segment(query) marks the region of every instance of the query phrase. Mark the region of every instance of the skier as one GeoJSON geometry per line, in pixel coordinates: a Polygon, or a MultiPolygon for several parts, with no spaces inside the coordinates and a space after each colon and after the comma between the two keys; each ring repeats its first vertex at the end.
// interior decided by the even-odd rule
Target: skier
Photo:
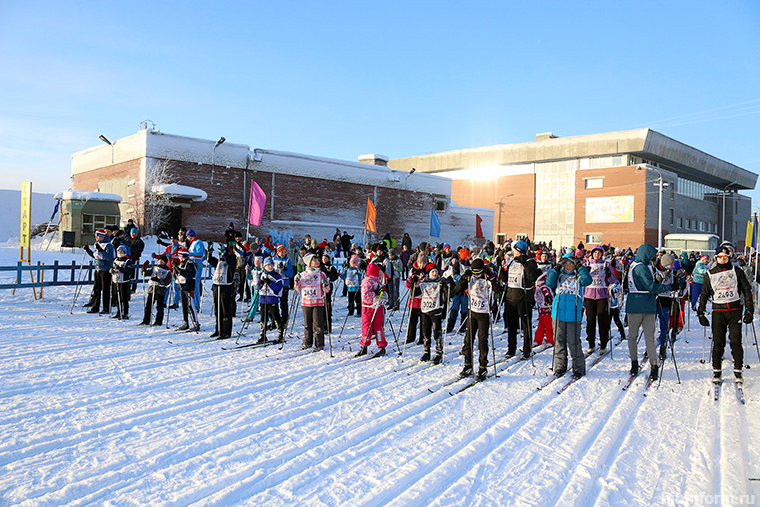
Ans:
{"type": "MultiPolygon", "coordinates": [[[[156,305],[156,316],[153,325],[158,326],[163,324],[164,311],[165,305],[164,300],[167,289],[171,283],[172,275],[167,263],[167,257],[162,254],[156,257],[157,263],[151,270],[148,293],[144,310],[144,316],[141,325],[151,325],[150,321],[152,313],[152,309],[154,301],[156,305]]],[[[146,275],[149,268],[149,261],[146,260],[143,266],[143,275],[146,275]]]]}
{"type": "Polygon", "coordinates": [[[115,257],[115,251],[110,239],[104,229],[98,229],[95,234],[97,240],[95,244],[97,252],[93,253],[89,246],[85,244],[84,249],[87,254],[97,260],[97,270],[95,273],[95,277],[92,302],[90,309],[86,313],[100,313],[100,303],[102,297],[103,309],[102,313],[110,313],[111,277],[110,271],[115,257]]]}
{"type": "Polygon", "coordinates": [[[251,289],[247,282],[246,272],[246,268],[249,264],[249,259],[252,254],[250,244],[244,241],[242,233],[238,231],[232,231],[232,235],[235,243],[235,247],[234,251],[236,258],[236,271],[241,281],[238,293],[237,302],[250,302],[251,298],[251,289]]]}
{"type": "MultiPolygon", "coordinates": [[[[674,266],[674,257],[669,254],[665,254],[660,257],[654,271],[655,282],[658,283],[671,286],[671,290],[657,295],[657,315],[659,322],[660,331],[657,340],[657,345],[659,348],[658,358],[665,359],[666,353],[666,341],[671,321],[671,311],[673,307],[673,300],[677,295],[678,291],[674,289],[675,283],[672,270],[674,266]]],[[[675,316],[676,322],[679,317],[675,316]]]]}
{"type": "Polygon", "coordinates": [[[490,325],[490,310],[493,280],[491,274],[486,269],[483,259],[477,258],[472,261],[471,266],[460,279],[456,287],[457,291],[467,294],[469,311],[463,349],[464,357],[464,366],[460,374],[462,378],[473,375],[473,355],[474,341],[477,333],[479,356],[479,369],[476,379],[480,381],[485,380],[487,375],[488,353],[488,336],[490,325]]]}
{"type": "Polygon", "coordinates": [[[441,364],[443,357],[443,350],[442,321],[445,310],[443,302],[445,297],[444,292],[445,282],[438,276],[439,267],[431,263],[426,266],[427,276],[420,284],[421,294],[421,306],[420,325],[424,348],[424,352],[420,360],[422,362],[429,361],[431,357],[430,353],[431,347],[431,335],[435,340],[436,346],[433,364],[441,364]]]}
{"type": "Polygon", "coordinates": [[[709,260],[707,256],[703,255],[696,264],[691,274],[692,282],[690,287],[691,295],[691,301],[692,311],[696,312],[697,306],[704,281],[704,278],[708,270],[709,260]]]}
{"type": "Polygon", "coordinates": [[[626,311],[629,328],[629,337],[628,341],[631,364],[630,375],[636,375],[639,371],[637,340],[640,328],[642,328],[646,346],[646,353],[651,365],[650,380],[657,380],[659,373],[657,352],[654,335],[655,329],[656,295],[671,290],[671,286],[655,283],[653,269],[651,263],[657,252],[653,246],[643,243],[636,251],[635,260],[630,266],[628,270],[627,282],[629,291],[626,303],[626,311]]]}
{"type": "Polygon", "coordinates": [[[305,350],[314,347],[316,351],[324,350],[325,310],[325,299],[329,290],[329,283],[327,278],[320,268],[319,257],[315,254],[308,254],[303,257],[307,269],[295,276],[295,290],[301,294],[301,304],[304,317],[304,340],[301,348],[305,350]]]}
{"type": "Polygon", "coordinates": [[[362,338],[360,342],[361,348],[355,357],[359,357],[367,354],[367,348],[371,343],[374,335],[379,349],[375,356],[385,356],[387,343],[383,327],[384,321],[384,305],[388,300],[385,283],[386,279],[378,264],[372,263],[367,266],[367,276],[362,280],[361,287],[362,308],[361,312],[362,318],[362,338]]]}
{"type": "Polygon", "coordinates": [[[750,285],[742,269],[733,265],[731,261],[734,254],[731,244],[723,244],[716,250],[715,265],[705,274],[697,312],[700,324],[705,327],[711,324],[705,315],[707,301],[712,295],[712,322],[713,344],[712,350],[713,382],[720,383],[722,370],[722,361],[725,348],[727,330],[734,362],[734,376],[737,383],[743,383],[742,321],[750,325],[753,321],[754,303],[750,285]],[[742,296],[744,300],[744,313],[742,319],[742,296]]]}
{"type": "Polygon", "coordinates": [[[531,317],[530,304],[528,290],[532,288],[540,273],[535,260],[526,256],[529,247],[526,241],[520,239],[512,247],[514,258],[505,265],[498,278],[503,282],[506,292],[505,297],[505,317],[508,329],[508,349],[505,357],[510,358],[516,354],[517,342],[517,330],[520,326],[524,332],[522,352],[522,359],[528,359],[531,354],[532,337],[528,331],[531,327],[530,322],[531,317]]]}
{"type": "Polygon", "coordinates": [[[400,282],[403,271],[403,266],[400,259],[398,258],[396,248],[391,248],[388,253],[388,258],[390,270],[388,283],[389,301],[389,309],[396,311],[399,309],[400,301],[400,282]]]}
{"type": "Polygon", "coordinates": [[[129,303],[131,279],[132,279],[133,265],[128,253],[128,248],[122,244],[117,250],[117,258],[114,260],[110,271],[112,276],[112,282],[116,287],[117,303],[119,306],[116,314],[112,318],[120,320],[129,320],[129,303]]]}
{"type": "Polygon", "coordinates": [[[587,326],[587,339],[589,347],[587,352],[591,353],[595,348],[597,322],[599,331],[599,345],[602,352],[606,349],[609,339],[610,320],[609,322],[608,285],[613,283],[616,279],[609,262],[603,259],[604,251],[603,246],[597,245],[592,248],[591,257],[587,262],[587,268],[593,280],[591,284],[585,288],[583,301],[586,312],[587,326]]]}
{"type": "MultiPolygon", "coordinates": [[[[198,239],[194,230],[190,229],[186,233],[186,249],[188,250],[191,261],[195,262],[196,266],[196,284],[194,292],[194,303],[197,311],[200,309],[200,299],[202,288],[203,262],[205,254],[205,248],[203,242],[198,239]]],[[[236,263],[233,263],[230,269],[234,270],[236,263]]],[[[227,243],[234,243],[234,240],[227,243]]]]}
{"type": "Polygon", "coordinates": [[[550,345],[554,345],[554,337],[551,313],[553,304],[554,295],[551,289],[546,284],[548,274],[543,274],[536,280],[535,291],[535,299],[538,310],[538,322],[533,341],[533,346],[535,347],[540,345],[544,342],[550,345]]]}
{"type": "Polygon", "coordinates": [[[551,261],[549,257],[549,252],[543,249],[539,254],[539,259],[537,262],[537,266],[542,273],[543,274],[548,274],[548,271],[553,267],[551,261]]]}
{"type": "Polygon", "coordinates": [[[587,269],[580,260],[574,257],[571,253],[567,253],[547,275],[546,285],[556,291],[552,306],[552,318],[555,331],[554,342],[554,376],[561,376],[567,371],[568,351],[572,359],[573,378],[577,379],[583,377],[586,372],[585,360],[580,335],[583,310],[583,289],[592,283],[592,278],[587,269]]]}
{"type": "Polygon", "coordinates": [[[180,300],[182,308],[183,322],[177,329],[179,331],[199,331],[200,327],[196,310],[193,301],[194,292],[196,285],[197,267],[195,263],[189,259],[189,254],[188,250],[184,248],[180,248],[177,253],[179,259],[179,263],[175,268],[175,279],[181,290],[180,295],[180,300]],[[193,327],[189,325],[189,317],[192,317],[193,327]]]}
{"type": "Polygon", "coordinates": [[[358,255],[352,255],[349,262],[349,266],[345,271],[342,276],[344,280],[344,286],[347,290],[348,302],[348,316],[353,316],[355,310],[358,317],[361,315],[360,308],[361,302],[361,292],[362,272],[360,268],[360,261],[358,255]]]}
{"type": "Polygon", "coordinates": [[[467,270],[467,266],[461,261],[458,256],[454,256],[450,265],[443,273],[443,277],[448,283],[448,287],[450,303],[446,329],[446,333],[452,333],[457,321],[457,313],[460,317],[460,329],[465,323],[468,311],[468,299],[466,294],[462,291],[456,291],[457,284],[467,270]]]}
{"type": "MultiPolygon", "coordinates": [[[[127,228],[129,235],[128,245],[130,249],[130,258],[134,266],[140,266],[140,259],[145,247],[144,241],[140,238],[138,229],[134,227],[129,227],[129,224],[127,228]]],[[[138,271],[134,269],[135,277],[130,287],[130,292],[135,294],[137,285],[136,275],[138,271]]]]}
{"type": "Polygon", "coordinates": [[[275,343],[280,343],[284,340],[285,324],[281,317],[279,309],[280,299],[283,293],[283,278],[275,269],[275,263],[271,257],[266,257],[263,261],[263,271],[259,277],[258,284],[259,297],[258,303],[261,314],[261,332],[260,337],[257,343],[261,344],[267,342],[266,334],[268,327],[268,322],[274,322],[278,332],[278,337],[275,343]]]}
{"type": "MultiPolygon", "coordinates": [[[[333,284],[340,276],[336,268],[332,265],[330,256],[325,252],[322,256],[322,265],[321,269],[327,278],[329,283],[329,287],[328,292],[332,295],[334,286],[333,284]]],[[[332,297],[325,297],[326,328],[326,333],[331,335],[332,329],[332,312],[333,308],[332,303],[332,297]]]]}
{"type": "Polygon", "coordinates": [[[288,255],[287,248],[283,245],[278,245],[276,249],[276,254],[274,258],[274,268],[281,276],[283,285],[282,292],[280,299],[280,315],[284,324],[287,325],[289,318],[289,294],[295,272],[292,262],[288,255]]]}
{"type": "Polygon", "coordinates": [[[625,329],[620,317],[620,310],[623,304],[624,293],[620,281],[617,280],[609,286],[609,299],[610,321],[614,320],[615,323],[621,335],[621,340],[626,339],[625,329]]]}
{"type": "MultiPolygon", "coordinates": [[[[233,252],[235,240],[231,240],[225,245],[219,245],[219,258],[215,258],[211,250],[207,251],[207,260],[214,269],[212,280],[212,288],[216,321],[215,330],[210,337],[220,340],[231,338],[233,319],[236,313],[236,305],[235,296],[236,286],[239,282],[238,276],[235,270],[236,258],[233,252]]],[[[198,263],[196,263],[196,274],[198,274],[198,263]]],[[[196,282],[195,291],[199,290],[196,282]]],[[[190,258],[192,262],[192,252],[190,258]]]]}
{"type": "MultiPolygon", "coordinates": [[[[167,246],[163,253],[166,258],[169,269],[173,271],[179,262],[178,251],[182,247],[179,242],[178,237],[175,233],[170,236],[170,242],[168,245],[157,238],[157,243],[167,246]]],[[[172,284],[174,294],[173,304],[168,308],[173,309],[178,308],[178,303],[180,299],[180,288],[175,278],[172,284]]],[[[164,297],[164,306],[168,306],[171,290],[166,290],[164,297]]],[[[154,253],[150,254],[154,258],[158,258],[154,253]]]]}
{"type": "MultiPolygon", "coordinates": [[[[407,330],[406,343],[414,343],[417,331],[421,302],[421,291],[419,287],[419,282],[424,279],[426,273],[425,268],[428,263],[428,256],[424,253],[420,253],[410,270],[410,274],[405,283],[406,288],[410,290],[407,306],[409,309],[409,318],[407,330]]],[[[417,344],[422,344],[421,336],[417,344]]]]}

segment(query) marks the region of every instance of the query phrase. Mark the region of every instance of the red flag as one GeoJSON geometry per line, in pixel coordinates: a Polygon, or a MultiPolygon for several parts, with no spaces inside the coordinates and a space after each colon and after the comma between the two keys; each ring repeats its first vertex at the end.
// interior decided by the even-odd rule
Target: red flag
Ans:
{"type": "Polygon", "coordinates": [[[481,226],[482,221],[483,221],[481,217],[480,216],[476,214],[476,238],[484,238],[481,226]]]}
{"type": "Polygon", "coordinates": [[[377,232],[376,225],[376,210],[372,201],[368,198],[367,208],[366,212],[365,223],[365,229],[372,232],[377,232]]]}
{"type": "Polygon", "coordinates": [[[251,188],[249,206],[249,210],[248,223],[255,226],[260,226],[263,217],[266,200],[266,195],[259,185],[255,181],[251,181],[251,188]]]}

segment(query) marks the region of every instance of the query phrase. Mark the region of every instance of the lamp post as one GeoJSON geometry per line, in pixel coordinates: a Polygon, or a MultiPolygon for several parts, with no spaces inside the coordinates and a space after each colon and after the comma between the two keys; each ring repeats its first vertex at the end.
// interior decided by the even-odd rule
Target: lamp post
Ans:
{"type": "Polygon", "coordinates": [[[114,162],[114,147],[113,143],[108,140],[105,136],[101,134],[99,137],[100,140],[111,147],[112,157],[112,161],[111,163],[113,166],[114,162]]]}
{"type": "Polygon", "coordinates": [[[502,233],[501,232],[501,221],[502,211],[504,204],[504,199],[514,196],[514,194],[511,194],[504,196],[498,202],[494,203],[499,206],[499,218],[498,222],[497,235],[502,233]]]}
{"type": "Polygon", "coordinates": [[[636,170],[638,171],[644,169],[652,169],[656,171],[659,176],[657,180],[655,180],[654,185],[658,187],[659,198],[658,211],[658,251],[662,249],[662,199],[663,189],[669,185],[666,181],[665,183],[661,173],[658,168],[649,165],[643,166],[639,165],[636,170]]]}
{"type": "Polygon", "coordinates": [[[725,230],[725,225],[726,219],[725,221],[726,207],[726,191],[736,182],[732,182],[725,187],[722,192],[723,201],[722,214],[721,241],[726,241],[725,230]]]}
{"type": "Polygon", "coordinates": [[[225,137],[220,137],[216,143],[214,145],[212,149],[212,164],[211,181],[212,186],[213,184],[214,173],[215,163],[215,149],[226,141],[225,137]]]}

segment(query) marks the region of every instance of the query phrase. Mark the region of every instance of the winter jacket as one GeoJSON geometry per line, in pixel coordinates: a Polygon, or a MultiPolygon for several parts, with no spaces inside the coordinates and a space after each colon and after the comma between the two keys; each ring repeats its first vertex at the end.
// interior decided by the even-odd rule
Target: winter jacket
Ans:
{"type": "Polygon", "coordinates": [[[411,267],[409,276],[405,283],[406,288],[411,291],[411,297],[409,297],[409,302],[408,307],[419,309],[421,306],[421,290],[419,287],[419,282],[425,279],[425,271],[416,267],[411,267]]]}
{"type": "Polygon", "coordinates": [[[295,290],[301,293],[301,303],[303,307],[316,307],[325,305],[325,297],[329,290],[329,282],[326,275],[318,268],[313,268],[309,267],[295,277],[295,290]]]}
{"type": "Polygon", "coordinates": [[[155,296],[162,297],[166,294],[166,290],[171,283],[171,272],[167,266],[166,268],[156,265],[151,270],[148,292],[155,295],[155,296]]]}
{"type": "Polygon", "coordinates": [[[98,261],[98,271],[109,271],[113,265],[113,262],[116,256],[115,253],[115,249],[111,242],[111,240],[106,236],[95,244],[96,249],[94,253],[91,251],[88,252],[89,255],[98,261]]]}
{"type": "Polygon", "coordinates": [[[361,283],[361,287],[362,307],[374,309],[387,302],[388,298],[387,292],[384,290],[381,295],[377,294],[379,288],[384,286],[381,277],[366,276],[361,283]]]}
{"type": "Polygon", "coordinates": [[[279,304],[283,289],[283,277],[275,270],[269,272],[264,269],[259,278],[258,284],[259,304],[279,304]]]}
{"type": "Polygon", "coordinates": [[[704,278],[697,314],[703,316],[708,299],[712,296],[713,300],[712,305],[713,312],[718,311],[742,310],[742,295],[747,311],[754,313],[754,304],[750,285],[742,269],[730,263],[716,264],[704,278]]]}
{"type": "Polygon", "coordinates": [[[696,264],[692,272],[692,278],[694,283],[704,284],[704,278],[707,273],[708,269],[708,264],[700,260],[696,264]]]}
{"type": "MultiPolygon", "coordinates": [[[[225,248],[224,252],[220,256],[220,260],[212,256],[214,255],[209,255],[208,260],[209,264],[214,268],[214,272],[212,276],[212,289],[215,288],[223,293],[229,294],[233,294],[239,281],[238,275],[235,270],[236,262],[236,258],[234,254],[225,248]]],[[[196,240],[193,244],[201,242],[196,240]]]]}
{"type": "Polygon", "coordinates": [[[663,293],[671,290],[670,285],[666,285],[655,283],[653,273],[652,260],[656,254],[656,250],[652,245],[644,244],[637,249],[635,260],[628,269],[627,284],[629,293],[626,304],[626,313],[631,314],[656,314],[656,303],[655,299],[657,294],[663,293]]]}
{"type": "MultiPolygon", "coordinates": [[[[202,266],[203,259],[205,254],[205,248],[203,243],[198,238],[194,238],[187,246],[187,250],[189,251],[189,255],[190,259],[194,261],[197,266],[202,266]]],[[[237,263],[232,263],[232,269],[234,269],[237,263]]]]}
{"type": "Polygon", "coordinates": [[[133,278],[133,263],[129,257],[117,257],[113,262],[111,270],[110,270],[113,275],[113,282],[120,284],[127,283],[133,278]]]}
{"type": "Polygon", "coordinates": [[[592,283],[584,289],[584,298],[594,300],[607,299],[609,295],[608,286],[617,280],[608,261],[601,259],[597,260],[592,258],[587,262],[587,268],[592,278],[592,283]]]}
{"type": "Polygon", "coordinates": [[[348,267],[341,277],[343,278],[348,292],[358,292],[361,288],[363,273],[359,268],[353,267],[348,267]]]}
{"type": "Polygon", "coordinates": [[[175,267],[176,276],[176,280],[182,291],[191,292],[195,290],[196,284],[195,280],[197,271],[197,267],[194,262],[189,260],[181,262],[175,267]]]}
{"type": "Polygon", "coordinates": [[[281,275],[282,279],[283,287],[290,287],[290,278],[294,277],[295,271],[293,265],[291,261],[288,257],[282,258],[277,256],[273,257],[275,270],[281,275]]]}
{"type": "Polygon", "coordinates": [[[505,265],[499,272],[499,279],[506,288],[506,299],[511,303],[516,304],[520,304],[530,298],[526,296],[526,291],[531,290],[541,273],[537,266],[536,261],[524,254],[514,258],[505,265]],[[510,281],[510,270],[512,271],[511,277],[510,281]]]}
{"type": "Polygon", "coordinates": [[[569,273],[558,266],[550,270],[547,276],[546,286],[556,291],[552,306],[552,319],[563,322],[579,322],[582,320],[583,304],[583,289],[592,283],[592,279],[586,267],[581,265],[569,273]]]}
{"type": "Polygon", "coordinates": [[[410,267],[409,262],[409,261],[411,257],[411,251],[409,250],[405,250],[407,251],[402,251],[399,255],[399,259],[400,259],[403,266],[410,267]]]}
{"type": "Polygon", "coordinates": [[[535,287],[535,300],[539,315],[550,315],[552,309],[554,296],[552,290],[544,284],[535,287]]]}

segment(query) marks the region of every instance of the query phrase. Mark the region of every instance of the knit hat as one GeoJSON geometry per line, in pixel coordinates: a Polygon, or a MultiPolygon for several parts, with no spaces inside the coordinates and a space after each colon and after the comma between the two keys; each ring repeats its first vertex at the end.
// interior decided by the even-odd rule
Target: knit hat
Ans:
{"type": "Polygon", "coordinates": [[[189,229],[188,231],[187,229],[186,236],[189,237],[196,237],[196,234],[194,230],[193,229],[189,229]]]}
{"type": "Polygon", "coordinates": [[[425,268],[426,273],[429,273],[432,269],[438,270],[438,266],[437,265],[433,263],[429,263],[425,268]]]}
{"type": "Polygon", "coordinates": [[[286,251],[287,253],[287,250],[285,246],[280,244],[281,245],[278,245],[276,249],[276,253],[278,254],[282,251],[286,251]]]}
{"type": "Polygon", "coordinates": [[[660,264],[664,267],[672,267],[674,264],[674,257],[670,254],[665,254],[661,257],[660,262],[660,264]]]}
{"type": "Polygon", "coordinates": [[[126,246],[122,245],[118,247],[117,252],[118,253],[123,253],[124,255],[128,255],[128,250],[126,246]]]}
{"type": "Polygon", "coordinates": [[[130,234],[132,233],[136,233],[137,235],[138,231],[136,228],[131,228],[129,232],[130,234]]]}
{"type": "Polygon", "coordinates": [[[519,240],[511,247],[514,249],[524,254],[528,251],[529,247],[529,245],[523,240],[519,240]]]}
{"type": "Polygon", "coordinates": [[[702,256],[701,256],[699,260],[703,262],[708,262],[709,260],[708,256],[704,255],[702,256]]]}
{"type": "Polygon", "coordinates": [[[307,268],[311,266],[311,261],[317,256],[314,254],[310,253],[308,254],[307,254],[303,257],[304,263],[307,268]]]}
{"type": "Polygon", "coordinates": [[[179,250],[178,248],[177,254],[182,257],[189,257],[189,252],[188,250],[184,248],[180,248],[179,250]]]}
{"type": "Polygon", "coordinates": [[[591,249],[592,255],[593,253],[593,252],[598,250],[598,251],[602,252],[603,255],[604,253],[604,248],[600,245],[596,245],[591,249]]]}
{"type": "Polygon", "coordinates": [[[380,273],[380,266],[374,263],[370,263],[367,267],[367,275],[373,277],[378,277],[380,273]]]}
{"type": "Polygon", "coordinates": [[[103,229],[98,229],[97,231],[96,229],[95,235],[96,237],[101,238],[105,237],[107,234],[105,230],[103,229]]]}
{"type": "Polygon", "coordinates": [[[268,257],[265,257],[263,261],[263,265],[264,267],[268,265],[274,265],[274,262],[272,258],[267,256],[268,257]]]}
{"type": "Polygon", "coordinates": [[[469,255],[469,251],[467,249],[463,248],[459,251],[460,260],[466,260],[469,255]]]}
{"type": "Polygon", "coordinates": [[[578,249],[576,249],[575,252],[575,256],[578,257],[582,257],[584,255],[582,250],[578,249]]]}
{"type": "Polygon", "coordinates": [[[156,259],[160,261],[161,260],[168,262],[167,256],[163,254],[159,254],[161,255],[156,256],[156,259]]]}
{"type": "Polygon", "coordinates": [[[442,250],[446,250],[448,247],[450,250],[451,246],[448,244],[444,243],[442,247],[442,250]]]}
{"type": "Polygon", "coordinates": [[[475,273],[479,273],[483,271],[484,267],[484,263],[483,259],[477,258],[472,262],[471,266],[471,270],[475,273]]]}

